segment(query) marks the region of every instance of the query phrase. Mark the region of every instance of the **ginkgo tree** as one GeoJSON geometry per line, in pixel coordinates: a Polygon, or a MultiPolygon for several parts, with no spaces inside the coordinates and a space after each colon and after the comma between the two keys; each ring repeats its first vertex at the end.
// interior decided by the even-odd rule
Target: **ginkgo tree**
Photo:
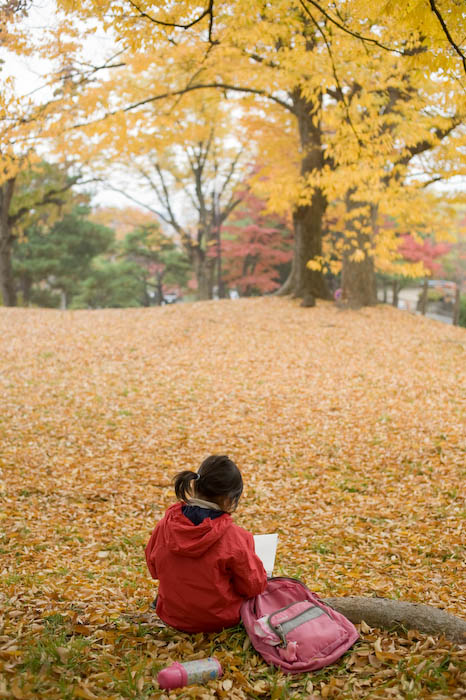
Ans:
{"type": "Polygon", "coordinates": [[[395,51],[402,55],[406,52],[403,43],[409,42],[414,35],[423,47],[420,63],[428,70],[436,71],[440,70],[457,74],[466,73],[466,49],[464,45],[465,38],[466,18],[463,3],[449,0],[412,0],[408,5],[391,0],[385,0],[376,4],[368,0],[356,0],[341,3],[324,0],[302,0],[302,6],[315,10],[340,30],[359,40],[367,46],[377,46],[388,52],[395,51]],[[392,41],[388,42],[381,37],[381,27],[390,27],[392,34],[392,41]]]}
{"type": "MultiPolygon", "coordinates": [[[[119,113],[137,110],[148,103],[172,105],[194,91],[220,90],[226,95],[243,95],[242,106],[264,122],[264,132],[271,121],[290,136],[287,152],[291,165],[273,155],[274,143],[265,143],[278,170],[283,169],[292,179],[280,179],[269,197],[271,207],[289,206],[293,212],[295,247],[292,271],[284,290],[299,295],[328,296],[322,269],[307,266],[308,260],[318,260],[322,254],[322,223],[329,198],[342,195],[335,186],[335,177],[345,180],[349,209],[348,239],[354,242],[360,216],[361,192],[370,188],[371,182],[363,179],[369,165],[380,172],[381,182],[388,159],[379,157],[395,145],[399,135],[388,129],[377,132],[374,125],[380,121],[380,103],[391,100],[395,89],[403,90],[404,75],[411,74],[409,100],[398,100],[397,108],[384,113],[388,125],[396,113],[400,123],[414,125],[419,97],[432,77],[428,71],[442,71],[444,95],[458,82],[455,97],[460,113],[463,107],[461,64],[439,20],[440,13],[418,1],[410,22],[399,22],[400,11],[387,2],[382,9],[382,22],[364,2],[328,3],[286,0],[268,5],[261,2],[206,3],[205,9],[190,1],[157,8],[146,2],[123,2],[117,7],[90,0],[79,5],[60,0],[59,5],[79,13],[80,17],[97,19],[114,31],[126,48],[128,64],[132,63],[144,73],[149,65],[165,65],[165,76],[140,87],[119,113]],[[424,19],[430,29],[432,21],[439,30],[427,37],[422,31],[424,19]],[[347,161],[354,163],[350,174],[347,161]]],[[[358,263],[366,242],[356,245],[350,262],[358,263]]],[[[436,105],[429,116],[439,118],[436,105]]],[[[431,125],[438,139],[438,124],[431,125]]],[[[440,1],[435,8],[445,9],[440,1]]],[[[116,85],[106,84],[111,91],[116,85]]]]}
{"type": "Polygon", "coordinates": [[[254,108],[268,113],[270,106],[281,108],[283,122],[293,122],[295,150],[288,151],[295,166],[294,201],[286,204],[293,207],[296,245],[290,289],[300,296],[308,292],[324,297],[328,295],[323,274],[305,267],[307,260],[321,253],[321,223],[326,201],[321,189],[310,181],[312,175],[321,171],[323,164],[320,112],[323,100],[322,77],[327,66],[326,58],[313,49],[319,42],[312,24],[296,3],[281,3],[273,8],[240,3],[219,8],[222,20],[214,26],[219,38],[214,38],[213,20],[210,27],[210,39],[205,43],[203,26],[196,27],[194,35],[183,34],[180,27],[167,27],[166,13],[162,12],[161,23],[153,20],[148,7],[132,4],[129,18],[124,10],[114,12],[111,21],[107,14],[108,6],[92,7],[88,4],[79,9],[83,17],[95,11],[106,27],[112,25],[134,54],[138,50],[137,60],[139,64],[145,59],[147,65],[157,62],[170,67],[164,76],[164,81],[153,82],[124,109],[137,109],[150,101],[177,100],[185,92],[215,90],[255,97],[254,108]],[[135,27],[138,31],[137,46],[135,42],[135,27]]]}
{"type": "MultiPolygon", "coordinates": [[[[118,114],[107,121],[105,130],[96,132],[94,125],[75,130],[71,150],[78,148],[104,175],[112,167],[113,177],[111,187],[157,216],[178,238],[194,271],[199,299],[212,298],[214,286],[221,287],[221,228],[241,199],[237,191],[238,184],[244,177],[254,153],[254,147],[233,106],[224,104],[219,93],[213,92],[207,95],[193,94],[161,113],[150,103],[127,115],[122,126],[118,114]],[[123,184],[129,177],[134,187],[128,187],[123,184]]],[[[128,71],[115,90],[114,99],[124,104],[137,92],[145,89],[145,84],[157,80],[158,71],[148,66],[143,76],[128,71]]]]}
{"type": "MultiPolygon", "coordinates": [[[[157,108],[160,130],[166,129],[167,118],[190,94],[216,91],[224,97],[241,96],[241,105],[252,121],[261,121],[264,135],[274,125],[279,138],[261,142],[260,148],[269,152],[270,169],[274,174],[268,198],[271,209],[291,208],[295,235],[294,255],[291,274],[283,290],[299,296],[329,296],[320,262],[322,255],[322,226],[328,202],[340,197],[348,203],[348,220],[344,233],[349,242],[346,269],[356,263],[356,278],[363,268],[361,255],[371,270],[370,241],[364,239],[368,223],[361,220],[361,204],[371,213],[377,197],[366,198],[375,181],[383,185],[386,168],[394,167],[386,152],[398,146],[399,130],[380,126],[381,115],[388,126],[394,119],[414,131],[421,94],[424,116],[430,115],[437,139],[439,107],[436,103],[428,114],[429,83],[435,70],[444,83],[437,92],[454,96],[456,119],[465,110],[460,40],[464,17],[457,11],[446,12],[448,20],[457,19],[454,31],[445,33],[445,0],[434,3],[421,0],[413,4],[408,18],[402,21],[395,3],[385,3],[377,12],[362,0],[352,0],[342,3],[284,0],[274,3],[236,1],[209,3],[203,8],[191,1],[156,7],[145,1],[124,0],[119,4],[89,0],[78,5],[68,0],[57,0],[58,7],[87,21],[98,22],[112,35],[122,52],[120,69],[94,85],[68,107],[68,128],[94,127],[94,132],[123,145],[129,136],[128,114],[140,114],[140,130],[145,128],[144,115],[149,103],[157,108]],[[394,89],[402,89],[405,75],[410,75],[409,99],[399,100],[396,109],[380,114],[380,105],[391,101],[394,89]],[[123,98],[114,98],[120,84],[137,73],[134,89],[123,98]],[[428,36],[422,30],[424,25],[432,30],[428,36]],[[355,230],[362,231],[362,242],[355,230]]],[[[72,134],[68,131],[67,144],[73,145],[72,134]]]]}

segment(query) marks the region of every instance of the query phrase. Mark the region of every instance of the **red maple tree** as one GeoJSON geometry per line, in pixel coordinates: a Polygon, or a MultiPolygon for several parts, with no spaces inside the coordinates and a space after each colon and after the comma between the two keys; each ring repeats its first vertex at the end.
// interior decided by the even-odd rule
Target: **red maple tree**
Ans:
{"type": "Polygon", "coordinates": [[[240,294],[247,296],[272,292],[280,286],[281,268],[291,261],[293,255],[292,248],[292,234],[285,218],[267,213],[265,202],[248,190],[241,194],[242,201],[232,218],[232,222],[222,228],[222,260],[225,283],[231,288],[236,288],[240,294]]]}
{"type": "Polygon", "coordinates": [[[421,241],[417,240],[410,234],[401,235],[401,241],[398,250],[405,259],[412,262],[422,262],[425,268],[432,274],[441,271],[443,265],[437,260],[450,251],[451,244],[443,242],[436,243],[426,238],[421,241]]]}

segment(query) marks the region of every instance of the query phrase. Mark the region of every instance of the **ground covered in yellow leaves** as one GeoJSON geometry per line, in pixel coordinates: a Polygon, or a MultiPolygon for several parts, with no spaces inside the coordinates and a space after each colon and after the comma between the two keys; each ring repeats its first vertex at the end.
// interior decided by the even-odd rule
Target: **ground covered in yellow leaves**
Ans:
{"type": "Polygon", "coordinates": [[[173,660],[188,660],[214,654],[226,668],[223,680],[172,692],[170,697],[225,698],[463,698],[466,692],[466,651],[439,639],[403,630],[383,631],[363,627],[361,640],[340,662],[320,672],[289,678],[271,669],[251,649],[241,627],[220,634],[188,636],[160,626],[148,607],[157,589],[146,571],[143,548],[154,525],[174,498],[170,478],[181,468],[195,469],[208,453],[227,453],[242,468],[246,489],[235,520],[255,533],[280,532],[276,572],[300,577],[321,596],[373,595],[427,603],[466,618],[466,511],[464,487],[466,472],[466,331],[384,307],[343,313],[327,302],[309,310],[288,299],[267,298],[179,305],[153,309],[60,312],[45,310],[0,309],[0,506],[0,698],[164,698],[156,683],[156,671],[173,660]]]}

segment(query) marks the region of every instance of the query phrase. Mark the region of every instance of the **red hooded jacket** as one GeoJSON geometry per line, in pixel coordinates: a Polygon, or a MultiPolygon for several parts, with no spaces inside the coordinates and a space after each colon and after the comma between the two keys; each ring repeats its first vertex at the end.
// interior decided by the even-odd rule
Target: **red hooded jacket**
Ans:
{"type": "Polygon", "coordinates": [[[217,631],[237,624],[240,619],[240,607],[243,601],[262,592],[266,588],[267,577],[262,563],[255,553],[252,535],[234,523],[230,515],[226,513],[215,519],[207,518],[196,526],[182,512],[183,503],[179,502],[169,508],[154,530],[145,550],[147,564],[152,577],[160,581],[157,601],[156,612],[165,623],[178,629],[189,633],[217,631]]]}

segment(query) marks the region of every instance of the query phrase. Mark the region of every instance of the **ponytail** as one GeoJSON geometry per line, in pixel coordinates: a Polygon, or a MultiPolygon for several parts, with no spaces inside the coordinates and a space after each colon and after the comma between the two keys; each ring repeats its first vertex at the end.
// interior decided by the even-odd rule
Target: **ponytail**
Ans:
{"type": "Polygon", "coordinates": [[[192,493],[191,482],[198,479],[200,477],[197,473],[187,470],[183,470],[176,475],[174,479],[174,483],[175,493],[177,498],[182,501],[186,501],[192,493]]]}
{"type": "Polygon", "coordinates": [[[195,492],[198,497],[215,502],[226,497],[236,506],[243,491],[243,483],[240,471],[234,462],[225,455],[212,455],[204,460],[197,472],[186,470],[179,472],[174,479],[175,494],[179,500],[186,502],[189,497],[194,495],[192,482],[195,481],[195,492]]]}

